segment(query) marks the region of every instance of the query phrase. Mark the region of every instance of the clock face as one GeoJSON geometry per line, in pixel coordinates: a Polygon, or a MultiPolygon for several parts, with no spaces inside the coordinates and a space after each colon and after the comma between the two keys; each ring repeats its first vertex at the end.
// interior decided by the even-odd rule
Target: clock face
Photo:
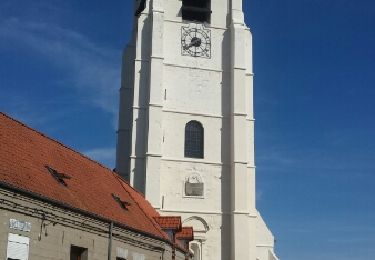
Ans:
{"type": "Polygon", "coordinates": [[[211,30],[207,29],[202,25],[198,24],[191,24],[188,26],[182,27],[181,32],[181,41],[182,55],[187,56],[207,58],[211,58],[211,30]]]}

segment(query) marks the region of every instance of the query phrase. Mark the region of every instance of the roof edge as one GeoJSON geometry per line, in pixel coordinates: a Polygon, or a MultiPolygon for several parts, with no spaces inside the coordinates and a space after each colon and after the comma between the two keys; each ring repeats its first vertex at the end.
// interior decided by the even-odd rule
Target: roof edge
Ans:
{"type": "Polygon", "coordinates": [[[168,243],[171,247],[173,243],[168,239],[151,234],[131,227],[124,224],[111,219],[106,218],[94,213],[88,211],[73,207],[65,203],[55,200],[34,192],[24,189],[18,187],[14,185],[0,180],[0,187],[10,191],[19,193],[23,195],[29,196],[34,199],[40,200],[47,203],[81,214],[94,219],[108,223],[112,223],[116,226],[127,230],[133,232],[139,233],[147,237],[168,243]]]}
{"type": "MultiPolygon", "coordinates": [[[[74,207],[66,203],[56,200],[35,192],[22,188],[16,186],[16,185],[0,180],[0,187],[13,192],[19,193],[19,194],[31,197],[33,199],[39,200],[77,213],[106,223],[113,223],[117,227],[136,233],[142,234],[143,236],[163,242],[176,249],[184,253],[188,253],[189,252],[179,247],[175,247],[175,244],[167,238],[159,236],[140,230],[133,228],[122,223],[102,216],[89,211],[74,207]]],[[[41,132],[18,120],[13,118],[0,110],[0,115],[9,120],[39,135],[44,138],[48,139],[54,143],[70,151],[91,162],[96,164],[103,169],[111,173],[125,183],[129,184],[127,181],[122,178],[123,177],[111,169],[79,152],[57,140],[52,138],[41,132]]],[[[148,217],[146,213],[136,200],[134,200],[138,205],[138,206],[151,222],[155,228],[159,229],[163,234],[164,232],[160,226],[152,217],[148,217]]],[[[144,197],[141,193],[129,185],[130,188],[136,192],[144,197]]],[[[128,191],[126,192],[132,197],[128,191]]]]}
{"type": "MultiPolygon", "coordinates": [[[[124,190],[133,200],[138,206],[147,219],[149,219],[152,225],[157,229],[163,234],[165,234],[165,239],[169,238],[168,237],[163,230],[159,224],[157,223],[156,222],[153,217],[149,216],[145,211],[144,209],[140,204],[137,199],[135,199],[133,195],[126,189],[121,181],[125,181],[124,180],[120,175],[115,172],[113,172],[113,176],[120,184],[124,190]]],[[[127,186],[129,187],[134,191],[138,193],[140,194],[138,195],[142,195],[139,191],[135,190],[131,185],[127,186]]],[[[124,182],[128,184],[126,181],[124,182]]],[[[145,202],[149,203],[148,201],[145,202]]]]}
{"type": "Polygon", "coordinates": [[[46,138],[55,143],[71,151],[88,160],[98,165],[104,169],[108,170],[112,172],[113,172],[113,170],[94,160],[80,152],[75,150],[72,148],[53,138],[41,132],[18,120],[14,118],[13,118],[5,113],[0,111],[0,115],[1,115],[10,120],[18,124],[23,127],[27,128],[27,129],[40,135],[45,138],[46,138]]]}

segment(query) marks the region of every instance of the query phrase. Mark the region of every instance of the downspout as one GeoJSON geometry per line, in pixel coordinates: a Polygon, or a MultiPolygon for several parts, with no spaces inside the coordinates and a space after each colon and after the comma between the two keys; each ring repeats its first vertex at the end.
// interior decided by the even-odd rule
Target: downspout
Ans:
{"type": "Polygon", "coordinates": [[[112,238],[113,226],[113,222],[110,222],[109,231],[109,237],[108,252],[108,260],[111,260],[112,256],[112,238]]]}
{"type": "Polygon", "coordinates": [[[175,238],[175,232],[172,233],[173,235],[172,243],[173,241],[172,246],[172,260],[175,260],[176,250],[175,244],[176,246],[175,241],[176,243],[175,238]]]}
{"type": "Polygon", "coordinates": [[[38,241],[41,241],[42,237],[42,235],[45,219],[46,221],[46,217],[44,213],[42,213],[41,222],[39,235],[38,233],[38,241]]]}
{"type": "MultiPolygon", "coordinates": [[[[189,246],[186,247],[185,245],[186,254],[185,252],[185,260],[189,260],[189,246]]],[[[185,243],[189,243],[187,242],[185,241],[185,243]]]]}

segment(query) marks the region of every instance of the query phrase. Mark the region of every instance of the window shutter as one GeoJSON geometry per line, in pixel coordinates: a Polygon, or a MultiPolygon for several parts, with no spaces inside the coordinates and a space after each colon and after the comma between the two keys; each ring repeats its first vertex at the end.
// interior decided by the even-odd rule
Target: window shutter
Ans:
{"type": "Polygon", "coordinates": [[[10,241],[9,240],[8,245],[7,258],[23,260],[27,260],[28,258],[28,245],[26,244],[10,241]]]}

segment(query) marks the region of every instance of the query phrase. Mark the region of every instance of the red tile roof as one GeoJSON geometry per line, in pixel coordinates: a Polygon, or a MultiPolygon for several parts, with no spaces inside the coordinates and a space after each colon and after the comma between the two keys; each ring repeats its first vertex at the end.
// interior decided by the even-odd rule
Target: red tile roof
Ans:
{"type": "Polygon", "coordinates": [[[177,230],[181,230],[182,225],[181,218],[182,217],[168,216],[161,216],[157,217],[154,217],[155,221],[159,224],[162,229],[168,229],[177,230]]]}
{"type": "Polygon", "coordinates": [[[141,232],[166,240],[168,237],[153,218],[160,216],[141,195],[115,173],[96,162],[71,149],[56,141],[49,138],[0,112],[0,184],[11,186],[29,192],[75,209],[87,212],[99,217],[119,223],[141,232]],[[71,178],[63,178],[66,186],[59,182],[47,168],[47,166],[71,178]],[[126,203],[125,209],[113,198],[112,193],[121,201],[126,203]]]}
{"type": "Polygon", "coordinates": [[[190,241],[194,240],[193,229],[192,227],[182,227],[182,230],[176,234],[176,239],[181,240],[185,240],[190,241]]]}

